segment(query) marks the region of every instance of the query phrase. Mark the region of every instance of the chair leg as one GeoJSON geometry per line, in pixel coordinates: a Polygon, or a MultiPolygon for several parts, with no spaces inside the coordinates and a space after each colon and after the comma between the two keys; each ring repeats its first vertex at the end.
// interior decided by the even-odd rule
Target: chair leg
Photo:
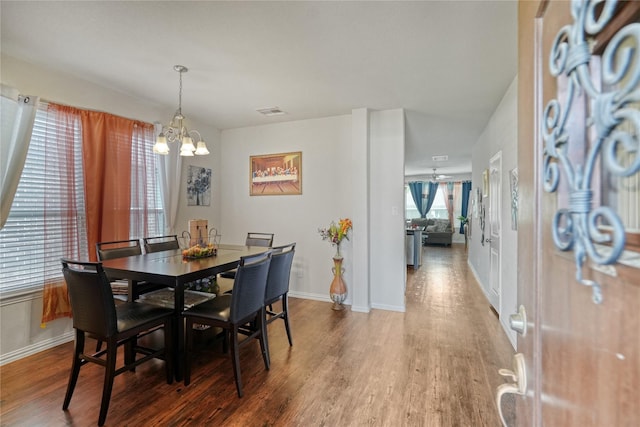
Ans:
{"type": "Polygon", "coordinates": [[[231,332],[230,330],[225,330],[227,329],[223,330],[223,353],[226,354],[229,350],[229,336],[231,332]]]}
{"type": "Polygon", "coordinates": [[[266,370],[270,370],[270,358],[268,340],[266,324],[266,310],[263,306],[260,313],[257,317],[258,325],[257,325],[260,329],[260,334],[259,338],[263,359],[265,366],[266,370]]]}
{"type": "Polygon", "coordinates": [[[289,321],[288,310],[288,295],[284,294],[281,299],[282,303],[283,311],[284,315],[283,317],[285,325],[285,327],[288,339],[290,346],[292,346],[292,338],[289,321]]]}
{"type": "Polygon", "coordinates": [[[95,350],[97,354],[101,349],[102,345],[102,340],[98,339],[96,343],[96,350],[95,350]]]}
{"type": "Polygon", "coordinates": [[[110,337],[107,342],[107,353],[103,391],[98,425],[103,427],[107,414],[114,380],[117,355],[117,341],[110,337]]]}
{"type": "Polygon", "coordinates": [[[124,344],[124,359],[125,365],[129,365],[130,367],[129,371],[135,372],[135,364],[134,364],[136,357],[137,338],[133,337],[124,344]]]}
{"type": "Polygon", "coordinates": [[[191,369],[193,344],[193,321],[191,317],[186,317],[185,328],[185,337],[184,364],[184,382],[185,386],[189,386],[190,382],[191,369]]]}
{"type": "Polygon", "coordinates": [[[238,340],[238,325],[233,325],[230,330],[231,335],[230,340],[230,350],[232,354],[232,362],[234,374],[238,396],[241,398],[243,395],[241,375],[240,368],[239,351],[238,340]]]}
{"type": "Polygon", "coordinates": [[[174,362],[173,357],[173,325],[175,322],[174,318],[172,320],[165,322],[163,330],[164,334],[164,353],[166,374],[167,384],[172,384],[174,376],[173,367],[174,362]]]}
{"type": "Polygon", "coordinates": [[[72,368],[70,373],[67,390],[65,396],[62,409],[67,410],[75,388],[79,374],[80,369],[82,365],[80,357],[84,349],[85,339],[85,335],[83,331],[76,330],[76,337],[74,349],[72,368]]]}

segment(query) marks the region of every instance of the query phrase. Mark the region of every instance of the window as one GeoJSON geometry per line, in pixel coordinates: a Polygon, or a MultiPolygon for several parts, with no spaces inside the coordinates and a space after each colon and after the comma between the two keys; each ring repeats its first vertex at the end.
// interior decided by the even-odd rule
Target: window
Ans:
{"type": "MultiPolygon", "coordinates": [[[[88,247],[86,226],[82,156],[82,126],[79,118],[64,123],[58,122],[57,115],[49,112],[47,103],[41,103],[37,111],[26,161],[6,225],[0,231],[0,296],[42,289],[44,284],[61,280],[62,276],[60,257],[73,257],[88,260],[88,247]]],[[[132,167],[139,176],[132,188],[131,222],[130,233],[133,238],[140,238],[143,234],[160,235],[164,230],[164,215],[159,197],[156,156],[152,156],[153,135],[134,138],[134,147],[143,147],[132,150],[132,167]],[[143,195],[144,203],[134,204],[133,193],[143,195]],[[141,212],[148,217],[143,226],[139,226],[141,212]],[[147,151],[146,156],[134,151],[147,151]]]]}
{"type": "Polygon", "coordinates": [[[419,213],[412,196],[409,186],[405,185],[405,219],[421,218],[419,213]]]}
{"type": "Polygon", "coordinates": [[[436,195],[430,210],[427,214],[426,218],[431,218],[448,219],[448,211],[445,203],[443,191],[439,185],[437,190],[436,195]]]}
{"type": "MultiPolygon", "coordinates": [[[[425,217],[429,218],[446,219],[448,218],[448,212],[444,197],[444,192],[439,185],[431,208],[425,217]]],[[[408,185],[405,185],[405,219],[410,220],[416,218],[420,218],[420,216],[408,185]]],[[[460,226],[460,221],[457,217],[461,215],[462,205],[462,197],[454,197],[453,222],[454,230],[458,230],[460,226]]],[[[462,185],[459,181],[453,184],[455,188],[461,191],[462,185]]]]}
{"type": "MultiPolygon", "coordinates": [[[[442,190],[438,187],[434,201],[431,208],[427,214],[426,218],[448,218],[448,214],[446,206],[444,202],[444,196],[442,190]]],[[[406,209],[405,214],[406,219],[420,218],[420,214],[417,209],[410,190],[408,186],[405,186],[406,209]]]]}
{"type": "Polygon", "coordinates": [[[72,159],[56,154],[56,149],[47,145],[47,141],[62,131],[63,124],[55,122],[55,115],[48,114],[46,104],[41,103],[37,111],[26,161],[7,222],[0,232],[0,290],[2,294],[42,287],[45,282],[62,276],[60,262],[60,258],[67,255],[64,247],[68,241],[68,236],[73,236],[80,251],[77,255],[88,259],[85,221],[84,220],[84,206],[81,152],[81,130],[79,120],[70,125],[72,142],[72,159]],[[76,212],[69,212],[68,202],[59,197],[69,192],[76,195],[75,205],[76,212]],[[63,175],[67,170],[67,160],[71,160],[73,166],[71,179],[73,188],[69,188],[69,180],[63,175]],[[72,218],[76,213],[81,216],[72,218]]]}
{"type": "Polygon", "coordinates": [[[159,170],[158,157],[152,151],[155,140],[153,132],[150,128],[145,128],[141,126],[134,126],[131,158],[131,183],[130,220],[130,239],[137,239],[150,236],[159,236],[164,234],[165,224],[165,219],[160,190],[159,170]]]}

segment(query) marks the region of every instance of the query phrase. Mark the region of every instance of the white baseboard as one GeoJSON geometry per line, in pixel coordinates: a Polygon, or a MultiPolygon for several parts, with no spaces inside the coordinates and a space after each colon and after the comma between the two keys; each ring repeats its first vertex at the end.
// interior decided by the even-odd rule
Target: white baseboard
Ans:
{"type": "Polygon", "coordinates": [[[483,294],[489,303],[490,304],[491,304],[489,296],[482,283],[472,263],[468,260],[467,259],[467,263],[474,277],[476,282],[481,290],[483,294]]]}
{"type": "MultiPolygon", "coordinates": [[[[369,313],[372,308],[400,312],[406,312],[405,306],[401,306],[382,304],[372,304],[371,307],[363,306],[351,306],[351,311],[358,312],[369,313]]],[[[323,294],[310,293],[302,292],[290,291],[289,296],[297,298],[307,299],[320,301],[332,303],[331,299],[327,295],[323,294]]],[[[351,301],[347,299],[344,304],[346,305],[350,305],[351,301]]]]}
{"type": "Polygon", "coordinates": [[[35,343],[0,356],[0,367],[6,364],[23,358],[37,353],[74,340],[75,332],[76,331],[72,330],[61,335],[35,343]]]}
{"type": "Polygon", "coordinates": [[[351,311],[358,312],[368,313],[371,311],[371,307],[367,306],[356,306],[352,305],[351,310],[351,311]]]}
{"type": "Polygon", "coordinates": [[[404,312],[406,311],[406,307],[405,306],[401,306],[382,304],[371,304],[372,308],[377,309],[400,312],[404,312]]]}
{"type": "Polygon", "coordinates": [[[289,291],[288,295],[292,297],[304,299],[308,299],[313,300],[327,302],[332,302],[329,296],[325,294],[310,293],[304,292],[293,291],[289,291]]]}

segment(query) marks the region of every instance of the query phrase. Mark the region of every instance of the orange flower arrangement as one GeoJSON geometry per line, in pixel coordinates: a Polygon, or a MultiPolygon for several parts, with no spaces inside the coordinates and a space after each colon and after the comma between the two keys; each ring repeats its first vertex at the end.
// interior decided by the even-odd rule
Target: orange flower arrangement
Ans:
{"type": "Polygon", "coordinates": [[[319,228],[318,230],[323,240],[328,240],[332,245],[337,247],[337,252],[336,256],[340,258],[340,244],[343,239],[349,240],[348,233],[353,227],[352,222],[349,218],[345,218],[339,220],[337,225],[333,220],[328,228],[319,228]]]}

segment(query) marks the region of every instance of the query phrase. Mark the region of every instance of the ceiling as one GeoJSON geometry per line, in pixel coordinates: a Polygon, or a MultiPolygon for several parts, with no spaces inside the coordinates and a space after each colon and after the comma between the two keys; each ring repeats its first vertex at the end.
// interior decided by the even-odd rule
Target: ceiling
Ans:
{"type": "Polygon", "coordinates": [[[117,2],[1,1],[1,53],[50,69],[59,70],[174,110],[177,106],[178,74],[172,69],[175,64],[187,65],[189,72],[183,76],[183,114],[221,130],[269,123],[350,114],[352,109],[365,107],[375,110],[404,108],[406,113],[406,175],[430,175],[434,166],[443,174],[471,173],[471,149],[517,73],[517,1],[331,2],[301,2],[125,1],[117,2]],[[265,117],[255,110],[275,106],[285,111],[286,115],[265,117]],[[449,161],[434,163],[433,155],[449,155],[449,161]]]}

